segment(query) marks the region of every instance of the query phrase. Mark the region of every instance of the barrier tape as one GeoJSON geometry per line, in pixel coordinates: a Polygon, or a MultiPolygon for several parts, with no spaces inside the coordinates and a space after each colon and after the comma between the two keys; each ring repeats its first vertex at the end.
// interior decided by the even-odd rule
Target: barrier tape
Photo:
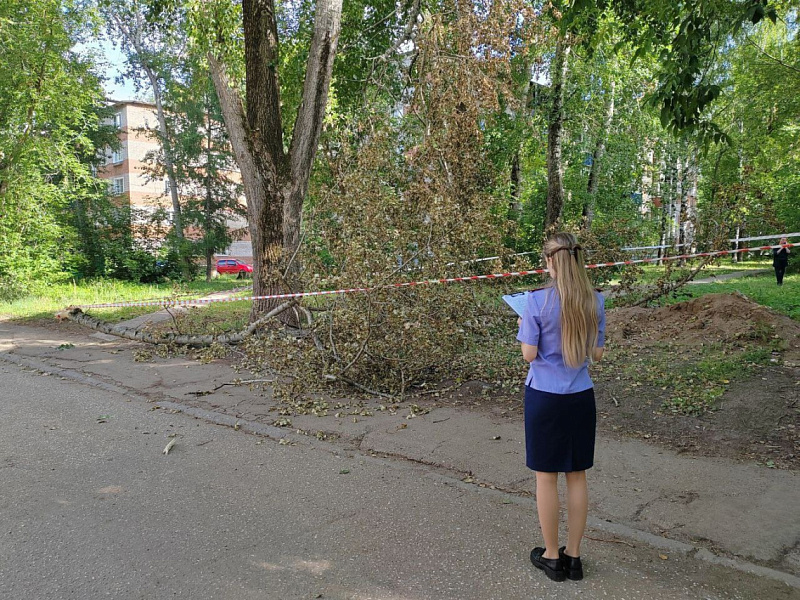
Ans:
{"type": "MultiPolygon", "coordinates": [[[[213,295],[225,293],[232,294],[252,289],[252,284],[250,285],[228,289],[223,289],[208,293],[208,295],[213,295]]],[[[159,302],[159,306],[163,305],[164,297],[153,297],[139,300],[136,302],[159,302]]],[[[197,292],[184,292],[186,293],[175,294],[169,297],[171,298],[175,298],[191,296],[197,296],[197,292]]],[[[87,308],[92,307],[96,307],[96,305],[86,305],[87,308]]]]}
{"type": "MultiPolygon", "coordinates": [[[[275,299],[286,299],[330,295],[341,295],[359,292],[368,292],[380,289],[385,289],[486,280],[533,275],[546,273],[548,269],[533,270],[424,280],[389,284],[378,286],[319,291],[252,296],[217,298],[202,298],[194,300],[178,300],[115,302],[76,306],[81,309],[159,306],[168,307],[201,305],[224,302],[236,302],[275,299]]],[[[650,258],[589,264],[584,267],[590,269],[687,259],[701,257],[723,256],[752,251],[794,247],[800,244],[787,243],[783,245],[766,246],[678,255],[659,258],[650,258]]]]}

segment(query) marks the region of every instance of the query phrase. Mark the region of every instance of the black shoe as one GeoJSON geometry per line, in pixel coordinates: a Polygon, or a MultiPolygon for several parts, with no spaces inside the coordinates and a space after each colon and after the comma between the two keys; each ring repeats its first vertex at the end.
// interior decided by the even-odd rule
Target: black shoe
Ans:
{"type": "Polygon", "coordinates": [[[530,560],[534,566],[544,571],[548,578],[554,581],[561,582],[565,581],[565,571],[561,559],[552,559],[544,558],[545,548],[537,547],[531,551],[530,560]]]}
{"type": "Polygon", "coordinates": [[[566,554],[564,546],[559,549],[559,556],[562,562],[566,578],[577,581],[583,579],[583,574],[582,563],[580,557],[572,557],[566,554]]]}

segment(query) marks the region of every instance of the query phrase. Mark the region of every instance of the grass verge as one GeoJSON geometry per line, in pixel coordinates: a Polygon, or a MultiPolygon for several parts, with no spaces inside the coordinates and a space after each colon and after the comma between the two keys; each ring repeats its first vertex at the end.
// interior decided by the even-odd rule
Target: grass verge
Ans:
{"type": "MultiPolygon", "coordinates": [[[[698,279],[710,278],[737,273],[744,274],[753,271],[772,268],[771,260],[755,258],[738,263],[732,263],[728,260],[713,262],[705,266],[698,275],[698,279]]],[[[654,264],[637,265],[641,273],[637,280],[643,284],[653,284],[664,276],[666,266],[654,264]]],[[[676,263],[671,264],[671,274],[668,280],[675,280],[681,277],[687,270],[696,266],[695,261],[689,261],[685,267],[681,267],[676,263]]],[[[631,267],[617,267],[618,273],[605,285],[618,285],[621,280],[621,272],[631,267]]]]}
{"type": "Polygon", "coordinates": [[[196,335],[219,335],[224,333],[237,332],[245,328],[249,321],[251,302],[228,302],[197,307],[191,307],[186,310],[175,315],[174,320],[164,321],[154,325],[149,329],[154,330],[170,331],[179,334],[196,335]]]}
{"type": "MultiPolygon", "coordinates": [[[[187,299],[247,285],[247,281],[239,280],[232,276],[222,276],[210,282],[198,281],[182,283],[145,284],[107,279],[101,279],[75,283],[58,284],[44,287],[25,297],[9,303],[0,303],[0,318],[28,321],[43,319],[51,319],[56,312],[70,306],[115,302],[127,302],[176,298],[187,299]]],[[[121,308],[96,309],[91,312],[99,317],[109,321],[116,322],[158,310],[158,307],[125,307],[121,308]]]]}
{"type": "Polygon", "coordinates": [[[744,344],[713,344],[694,349],[679,348],[673,344],[658,344],[649,348],[624,349],[611,347],[606,361],[596,371],[598,381],[613,379],[620,380],[632,389],[639,388],[646,390],[660,401],[660,412],[667,414],[690,415],[695,416],[715,410],[718,406],[718,401],[724,394],[732,382],[745,380],[776,359],[773,353],[783,349],[773,335],[774,331],[765,331],[763,340],[750,340],[744,344]]]}

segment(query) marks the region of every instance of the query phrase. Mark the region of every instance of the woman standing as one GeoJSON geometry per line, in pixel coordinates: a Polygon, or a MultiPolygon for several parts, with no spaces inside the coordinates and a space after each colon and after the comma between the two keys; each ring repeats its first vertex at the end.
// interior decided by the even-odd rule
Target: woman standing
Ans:
{"type": "Polygon", "coordinates": [[[788,265],[788,261],[790,250],[786,245],[788,242],[786,237],[781,238],[779,243],[782,247],[773,249],[773,265],[775,272],[778,286],[782,286],[784,274],[788,265]]]}
{"type": "Polygon", "coordinates": [[[596,411],[593,387],[588,371],[588,359],[599,361],[603,354],[605,322],[603,297],[592,288],[584,266],[584,253],[573,234],[559,233],[547,240],[544,246],[547,268],[553,283],[546,288],[529,293],[517,337],[522,344],[522,357],[531,364],[526,381],[524,412],[526,437],[527,466],[536,473],[536,503],[545,546],[532,549],[530,557],[532,563],[554,581],[583,578],[580,549],[588,512],[588,494],[585,470],[593,466],[596,422],[596,411]],[[565,472],[567,487],[568,539],[566,546],[559,548],[558,541],[559,512],[558,475],[565,472]]]}

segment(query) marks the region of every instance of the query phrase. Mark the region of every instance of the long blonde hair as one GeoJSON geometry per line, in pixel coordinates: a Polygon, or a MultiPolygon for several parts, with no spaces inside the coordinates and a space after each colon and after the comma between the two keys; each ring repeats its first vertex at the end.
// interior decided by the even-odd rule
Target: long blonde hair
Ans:
{"type": "Polygon", "coordinates": [[[554,274],[554,287],[560,300],[561,312],[560,318],[561,328],[562,355],[567,366],[577,368],[582,365],[598,342],[599,310],[598,302],[585,268],[585,253],[573,234],[563,232],[554,234],[544,243],[544,255],[550,259],[554,274]]]}

